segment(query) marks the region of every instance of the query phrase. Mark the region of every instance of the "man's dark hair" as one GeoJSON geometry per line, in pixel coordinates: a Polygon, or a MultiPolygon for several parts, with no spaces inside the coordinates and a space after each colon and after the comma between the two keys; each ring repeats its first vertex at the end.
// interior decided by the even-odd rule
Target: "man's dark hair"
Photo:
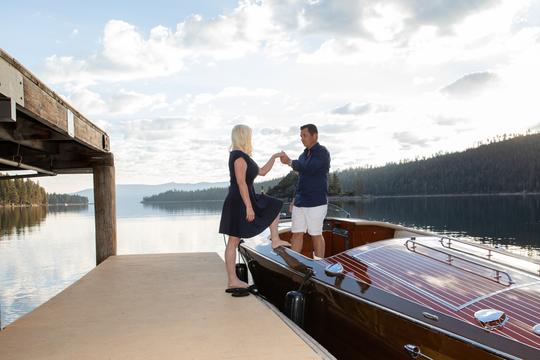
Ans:
{"type": "Polygon", "coordinates": [[[318,134],[318,130],[316,126],[313,124],[307,124],[300,127],[301,130],[305,129],[309,130],[308,131],[311,135],[318,134]]]}

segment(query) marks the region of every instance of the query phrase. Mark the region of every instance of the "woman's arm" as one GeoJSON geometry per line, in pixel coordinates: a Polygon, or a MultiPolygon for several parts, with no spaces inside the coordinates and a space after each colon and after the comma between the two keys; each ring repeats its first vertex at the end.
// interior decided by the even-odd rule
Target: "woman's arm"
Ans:
{"type": "Polygon", "coordinates": [[[284,152],[280,152],[280,153],[273,154],[266,164],[262,167],[259,169],[259,173],[257,173],[261,176],[265,176],[272,168],[274,164],[276,158],[280,157],[283,153],[284,152]]]}
{"type": "Polygon", "coordinates": [[[246,181],[247,162],[243,158],[239,158],[234,161],[234,168],[236,180],[238,185],[241,196],[246,208],[246,219],[249,223],[254,220],[255,214],[252,206],[246,181]]]}

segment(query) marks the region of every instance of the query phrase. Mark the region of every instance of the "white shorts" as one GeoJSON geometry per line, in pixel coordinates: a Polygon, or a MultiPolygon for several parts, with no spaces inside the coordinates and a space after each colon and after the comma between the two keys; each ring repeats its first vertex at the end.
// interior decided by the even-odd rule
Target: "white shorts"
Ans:
{"type": "Polygon", "coordinates": [[[326,204],[321,206],[311,207],[299,207],[293,206],[292,213],[292,220],[291,233],[304,233],[307,231],[310,235],[314,236],[318,235],[322,235],[323,226],[324,218],[326,217],[328,205],[326,204]]]}

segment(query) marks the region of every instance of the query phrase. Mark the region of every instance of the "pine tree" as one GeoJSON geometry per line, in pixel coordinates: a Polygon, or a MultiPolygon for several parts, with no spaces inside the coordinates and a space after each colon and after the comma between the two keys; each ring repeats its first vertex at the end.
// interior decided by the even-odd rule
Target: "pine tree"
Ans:
{"type": "Polygon", "coordinates": [[[340,180],[336,172],[329,174],[328,189],[328,191],[329,195],[334,196],[340,195],[342,191],[341,186],[340,180]]]}

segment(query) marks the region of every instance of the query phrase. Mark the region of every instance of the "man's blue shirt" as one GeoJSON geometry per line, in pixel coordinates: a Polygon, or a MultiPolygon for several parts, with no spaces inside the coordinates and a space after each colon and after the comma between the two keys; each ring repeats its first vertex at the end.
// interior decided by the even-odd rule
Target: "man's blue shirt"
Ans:
{"type": "Polygon", "coordinates": [[[299,177],[296,190],[294,205],[298,207],[313,207],[327,204],[328,182],[328,175],[330,167],[330,155],[327,149],[317,142],[310,150],[306,148],[297,160],[293,160],[291,164],[292,168],[299,173],[299,177]]]}

